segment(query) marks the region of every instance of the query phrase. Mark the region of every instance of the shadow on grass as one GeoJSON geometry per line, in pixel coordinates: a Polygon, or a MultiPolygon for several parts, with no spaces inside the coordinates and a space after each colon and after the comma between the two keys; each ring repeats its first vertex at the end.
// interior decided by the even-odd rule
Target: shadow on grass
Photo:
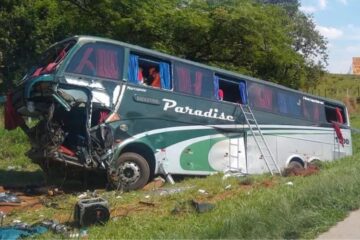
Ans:
{"type": "Polygon", "coordinates": [[[53,176],[55,177],[46,177],[46,174],[41,170],[32,171],[20,170],[10,170],[0,169],[0,185],[5,189],[25,189],[29,187],[45,187],[47,186],[61,189],[62,190],[67,193],[71,193],[75,192],[105,188],[106,188],[106,177],[103,175],[92,174],[87,176],[87,181],[84,181],[83,177],[76,178],[53,176]]]}
{"type": "Polygon", "coordinates": [[[18,187],[30,185],[44,185],[45,183],[45,178],[44,174],[41,170],[33,171],[22,171],[8,170],[0,169],[0,186],[7,187],[18,187]]]}

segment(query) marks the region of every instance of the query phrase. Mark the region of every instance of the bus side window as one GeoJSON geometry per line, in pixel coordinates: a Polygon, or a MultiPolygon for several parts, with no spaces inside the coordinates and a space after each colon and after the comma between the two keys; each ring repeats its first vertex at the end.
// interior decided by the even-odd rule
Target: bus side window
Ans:
{"type": "Polygon", "coordinates": [[[215,78],[218,78],[219,84],[219,91],[222,91],[222,95],[223,99],[218,99],[224,101],[236,103],[245,104],[247,103],[246,85],[245,82],[241,81],[240,83],[234,81],[219,77],[215,76],[215,78]]]}
{"type": "Polygon", "coordinates": [[[149,56],[146,56],[134,54],[130,54],[128,72],[128,81],[134,84],[140,84],[154,87],[155,88],[160,88],[170,90],[172,86],[171,81],[171,68],[170,63],[153,58],[149,56]]]}
{"type": "Polygon", "coordinates": [[[271,111],[273,110],[273,89],[267,86],[256,83],[251,83],[249,87],[249,97],[253,105],[257,108],[266,110],[271,111]]]}
{"type": "Polygon", "coordinates": [[[342,124],[346,123],[346,120],[343,107],[335,106],[325,105],[325,113],[327,122],[331,123],[332,122],[336,122],[342,124]]]}
{"type": "Polygon", "coordinates": [[[207,69],[180,62],[174,62],[174,87],[175,91],[182,93],[188,94],[211,99],[214,99],[214,91],[215,87],[214,86],[213,75],[211,71],[207,69]]]}

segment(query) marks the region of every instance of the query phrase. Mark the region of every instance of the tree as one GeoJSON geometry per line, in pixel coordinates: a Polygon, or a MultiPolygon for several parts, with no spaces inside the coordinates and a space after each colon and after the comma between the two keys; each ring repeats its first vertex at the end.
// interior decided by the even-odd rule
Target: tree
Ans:
{"type": "Polygon", "coordinates": [[[217,66],[296,88],[313,85],[326,64],[326,40],[316,31],[312,18],[299,11],[299,0],[156,0],[40,0],[36,1],[26,0],[0,0],[0,50],[3,54],[3,63],[5,67],[1,69],[6,84],[2,84],[2,90],[6,89],[22,76],[28,67],[35,64],[34,59],[51,44],[72,35],[95,35],[112,38],[186,58],[192,60],[217,66]]]}

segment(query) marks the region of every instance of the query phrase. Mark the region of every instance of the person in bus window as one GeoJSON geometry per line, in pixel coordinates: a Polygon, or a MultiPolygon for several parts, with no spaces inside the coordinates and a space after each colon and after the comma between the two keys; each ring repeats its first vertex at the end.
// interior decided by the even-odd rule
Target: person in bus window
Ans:
{"type": "Polygon", "coordinates": [[[158,71],[157,71],[155,67],[151,67],[149,70],[149,76],[152,81],[151,82],[151,86],[153,87],[160,88],[161,86],[160,79],[160,75],[158,71]]]}

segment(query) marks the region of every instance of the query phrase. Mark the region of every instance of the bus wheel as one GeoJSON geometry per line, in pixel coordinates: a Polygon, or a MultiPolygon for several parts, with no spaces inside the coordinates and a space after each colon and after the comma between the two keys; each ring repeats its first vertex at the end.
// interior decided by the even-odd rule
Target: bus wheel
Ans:
{"type": "Polygon", "coordinates": [[[288,164],[288,168],[291,169],[301,169],[305,167],[298,161],[292,161],[288,164]]]}
{"type": "Polygon", "coordinates": [[[150,169],[148,164],[145,158],[140,155],[132,152],[128,152],[121,155],[115,164],[115,176],[110,176],[110,181],[114,188],[126,190],[126,191],[139,189],[145,186],[149,179],[150,173],[150,169]]]}

